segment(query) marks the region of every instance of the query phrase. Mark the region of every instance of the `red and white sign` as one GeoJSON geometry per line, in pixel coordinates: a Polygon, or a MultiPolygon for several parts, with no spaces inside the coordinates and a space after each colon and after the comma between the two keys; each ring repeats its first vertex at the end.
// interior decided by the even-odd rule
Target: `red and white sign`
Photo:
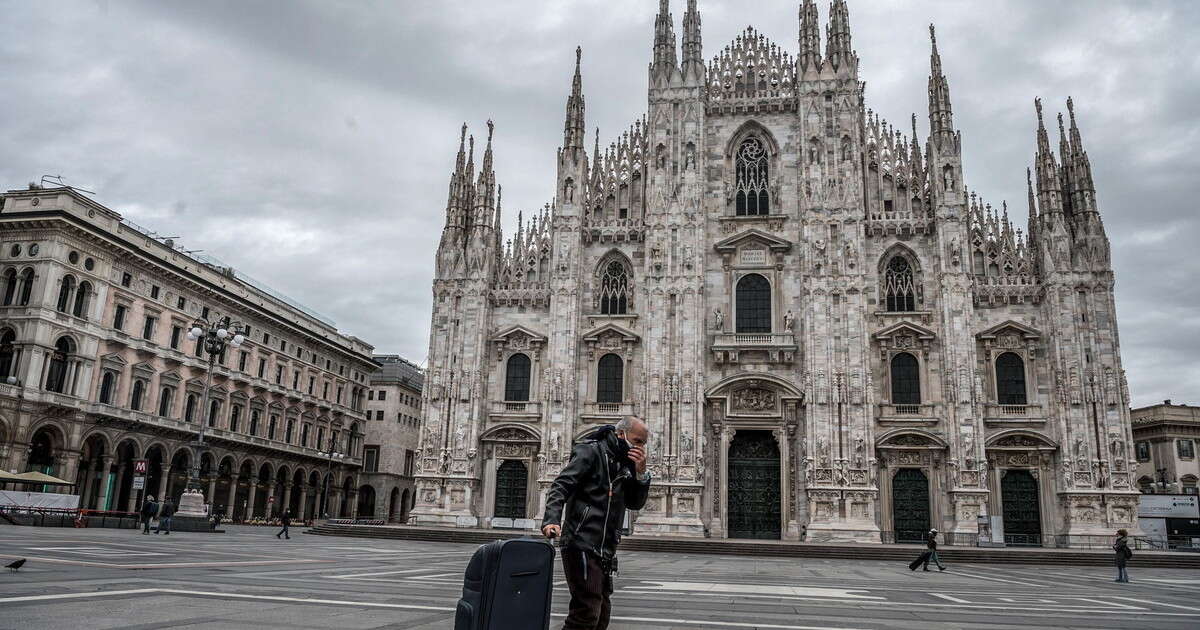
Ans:
{"type": "Polygon", "coordinates": [[[148,470],[148,460],[136,460],[134,463],[134,472],[138,474],[145,474],[148,470]]]}

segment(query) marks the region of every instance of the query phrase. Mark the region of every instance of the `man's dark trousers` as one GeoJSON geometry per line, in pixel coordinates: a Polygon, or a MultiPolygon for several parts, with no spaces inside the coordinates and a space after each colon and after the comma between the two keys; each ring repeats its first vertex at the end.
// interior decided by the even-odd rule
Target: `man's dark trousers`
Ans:
{"type": "Polygon", "coordinates": [[[150,526],[152,517],[148,515],[143,515],[142,517],[144,526],[142,532],[148,534],[150,530],[150,526]]]}
{"type": "Polygon", "coordinates": [[[563,546],[561,555],[566,580],[571,596],[568,616],[561,630],[608,630],[611,606],[610,597],[613,591],[612,575],[605,572],[599,558],[582,550],[563,546]]]}

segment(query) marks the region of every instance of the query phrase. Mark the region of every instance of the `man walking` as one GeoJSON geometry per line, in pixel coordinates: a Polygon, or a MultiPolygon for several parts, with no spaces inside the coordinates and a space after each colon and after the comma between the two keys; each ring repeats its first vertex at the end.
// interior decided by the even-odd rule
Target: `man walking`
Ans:
{"type": "Polygon", "coordinates": [[[159,504],[158,519],[158,524],[155,529],[155,534],[158,534],[161,529],[165,530],[166,535],[170,534],[171,517],[173,516],[175,509],[173,504],[169,498],[167,498],[159,504]]]}
{"type": "Polygon", "coordinates": [[[140,511],[140,515],[143,523],[143,534],[149,534],[151,520],[158,510],[158,505],[155,503],[153,495],[147,495],[140,511]]]}
{"type": "Polygon", "coordinates": [[[648,426],[637,416],[627,416],[614,425],[601,426],[590,439],[575,445],[570,460],[552,484],[547,494],[542,532],[547,538],[562,537],[562,562],[571,597],[568,614],[562,630],[607,630],[609,622],[613,588],[612,575],[617,572],[616,550],[626,509],[640,510],[646,503],[651,477],[646,471],[646,446],[649,436],[648,426]]]}
{"type": "Polygon", "coordinates": [[[281,535],[290,540],[289,529],[291,517],[290,510],[285,510],[281,516],[282,530],[275,535],[279,539],[281,535]]]}
{"type": "Polygon", "coordinates": [[[1128,544],[1128,533],[1126,529],[1119,529],[1117,532],[1117,537],[1112,546],[1115,553],[1115,560],[1118,571],[1117,578],[1113,581],[1117,582],[1128,583],[1129,579],[1126,567],[1128,561],[1132,556],[1132,552],[1128,544]]]}
{"type": "Polygon", "coordinates": [[[927,535],[927,547],[929,553],[924,562],[923,571],[929,571],[929,563],[934,562],[937,566],[939,571],[944,571],[945,567],[940,561],[937,551],[937,540],[938,530],[932,528],[927,535]]]}

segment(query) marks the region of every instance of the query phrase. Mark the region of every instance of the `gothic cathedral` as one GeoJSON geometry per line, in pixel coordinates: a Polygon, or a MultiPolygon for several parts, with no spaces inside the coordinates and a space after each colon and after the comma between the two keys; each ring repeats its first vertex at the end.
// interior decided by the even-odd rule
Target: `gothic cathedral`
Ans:
{"type": "Polygon", "coordinates": [[[1119,351],[1109,247],[1096,201],[1092,173],[1069,98],[1067,122],[1058,114],[1059,151],[1053,152],[1038,99],[1035,164],[1028,177],[1029,223],[1024,231],[963,185],[962,135],[954,126],[949,87],[933,35],[928,93],[928,136],[918,142],[916,116],[907,135],[866,108],[845,0],[831,2],[823,51],[816,4],[802,0],[795,56],[749,27],[707,63],[702,56],[700,17],[695,0],[687,0],[680,55],[668,0],[661,0],[655,25],[646,114],[606,147],[587,147],[579,49],[566,113],[553,202],[519,223],[512,237],[502,235],[500,191],[493,172],[492,122],[479,168],[464,124],[437,257],[414,523],[469,527],[538,527],[545,490],[581,435],[630,413],[645,418],[651,429],[651,499],[633,521],[637,534],[799,540],[914,541],[929,529],[1023,545],[1052,545],[1137,524],[1128,394],[1119,351]]]}

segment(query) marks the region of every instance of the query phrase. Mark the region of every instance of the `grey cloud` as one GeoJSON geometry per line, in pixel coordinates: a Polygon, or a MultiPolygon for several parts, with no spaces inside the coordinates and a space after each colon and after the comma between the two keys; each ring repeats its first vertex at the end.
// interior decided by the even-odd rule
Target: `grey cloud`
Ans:
{"type": "MultiPolygon", "coordinates": [[[[441,228],[447,181],[462,120],[481,136],[488,117],[496,121],[496,165],[510,232],[518,209],[532,211],[550,199],[575,46],[581,44],[588,120],[606,144],[644,112],[646,81],[656,3],[644,0],[386,2],[106,0],[96,2],[9,3],[0,30],[0,68],[8,88],[0,93],[0,183],[15,188],[48,172],[98,191],[97,200],[162,233],[175,234],[335,319],[344,330],[421,362],[426,352],[433,253],[441,228]]],[[[1200,170],[1195,103],[1200,102],[1199,2],[1167,2],[850,0],[851,24],[870,106],[904,131],[914,111],[924,141],[930,22],[937,23],[938,41],[963,137],[967,183],[995,206],[1005,199],[1018,226],[1025,219],[1025,173],[1034,149],[1032,97],[1042,96],[1051,118],[1073,96],[1096,177],[1100,205],[1113,246],[1123,350],[1136,403],[1186,398],[1200,386],[1197,363],[1200,262],[1188,255],[1200,237],[1190,183],[1200,170]]],[[[710,58],[750,24],[791,51],[796,48],[798,2],[701,1],[705,56],[710,58]]],[[[685,2],[672,1],[678,35],[685,2]]]]}

